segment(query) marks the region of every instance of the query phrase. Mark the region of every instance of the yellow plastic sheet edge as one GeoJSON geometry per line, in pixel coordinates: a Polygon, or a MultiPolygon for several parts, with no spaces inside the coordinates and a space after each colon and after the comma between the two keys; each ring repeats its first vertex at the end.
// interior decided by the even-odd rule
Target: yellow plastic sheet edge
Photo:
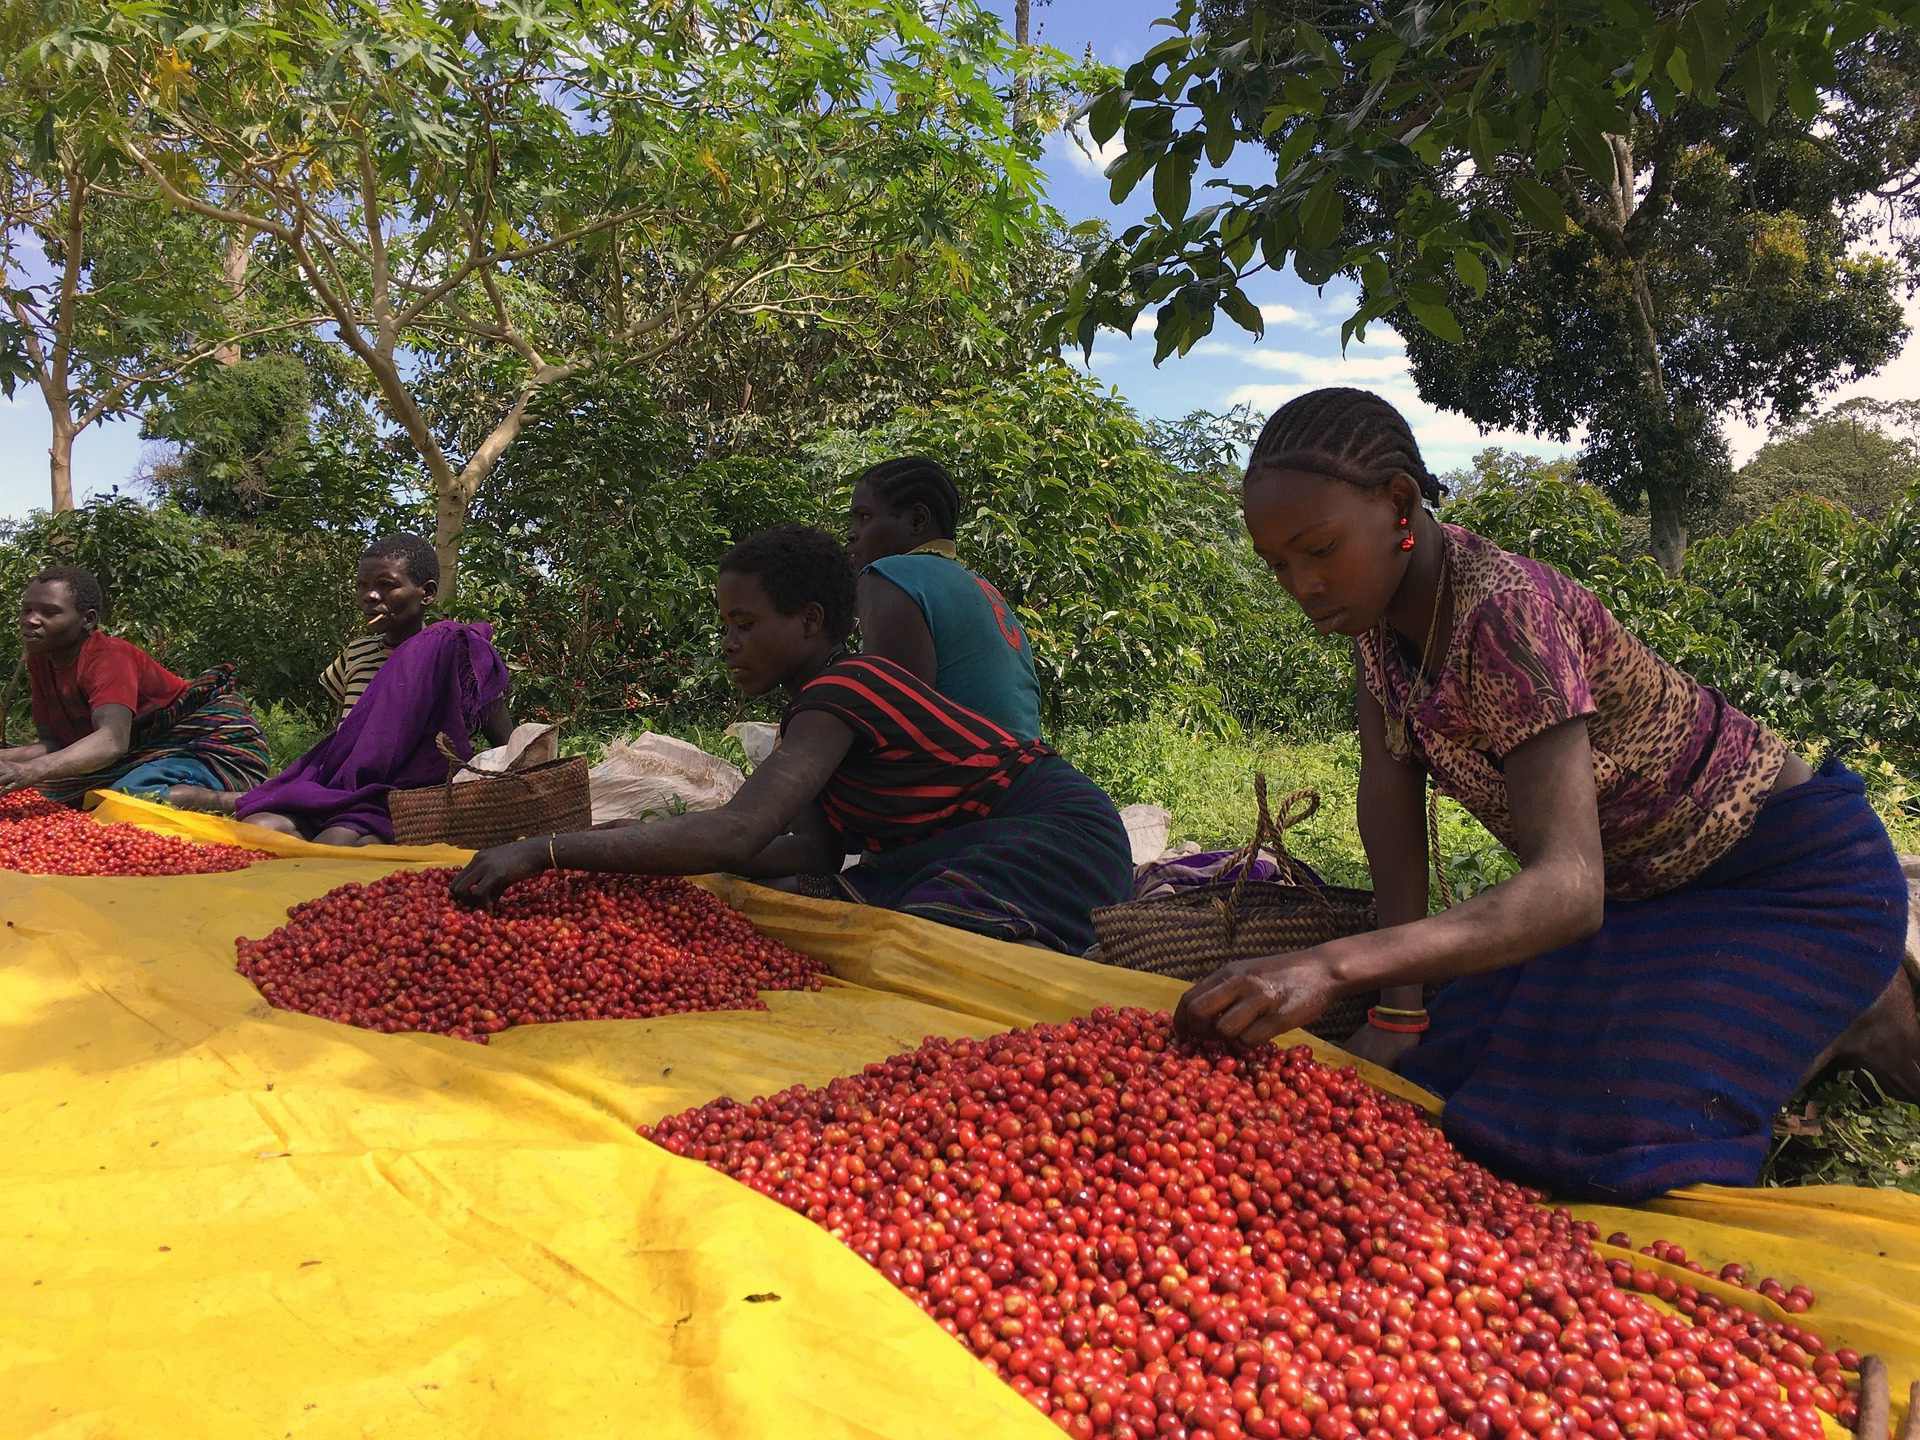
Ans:
{"type": "MultiPolygon", "coordinates": [[[[933,1034],[969,1034],[1080,1013],[1097,1003],[1170,1005],[1179,984],[1004,945],[899,916],[708,881],[769,931],[827,960],[841,983],[818,995],[770,997],[772,1011],[511,1030],[487,1048],[432,1037],[374,1035],[268,1009],[232,969],[231,936],[269,929],[289,903],[375,872],[367,861],[457,863],[465,852],[377,847],[340,851],[277,838],[287,858],[230,875],[146,881],[0,879],[0,1137],[12,1166],[0,1185],[0,1228],[14,1259],[0,1285],[0,1434],[577,1434],[643,1427],[648,1434],[1035,1434],[1052,1430],[830,1236],[747,1190],[640,1142],[630,1127],[725,1092],[741,1097],[846,1072],[933,1034]]],[[[1575,1206],[1607,1230],[1678,1240],[1712,1267],[1731,1259],[1821,1292],[1806,1322],[1834,1341],[1887,1354],[1896,1376],[1920,1373],[1920,1206],[1913,1197],[1851,1190],[1728,1191],[1702,1187],[1632,1210],[1575,1206]]],[[[253,828],[113,796],[101,815],[199,839],[253,842],[253,828]]],[[[1433,1109],[1434,1099],[1364,1065],[1371,1078],[1433,1109]]]]}

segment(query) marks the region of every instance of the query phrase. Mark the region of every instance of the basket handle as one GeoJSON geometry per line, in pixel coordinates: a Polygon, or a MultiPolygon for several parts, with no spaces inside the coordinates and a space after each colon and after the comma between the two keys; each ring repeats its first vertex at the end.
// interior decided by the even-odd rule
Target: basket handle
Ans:
{"type": "MultiPolygon", "coordinates": [[[[1308,788],[1295,789],[1282,799],[1277,816],[1269,807],[1267,780],[1265,772],[1255,771],[1254,782],[1257,817],[1253,838],[1237,852],[1232,863],[1239,872],[1224,903],[1223,921],[1229,937],[1236,924],[1241,895],[1262,849],[1271,849],[1275,854],[1287,883],[1302,886],[1301,874],[1285,843],[1285,831],[1313,819],[1322,802],[1318,792],[1308,788]]],[[[1322,904],[1329,904],[1316,886],[1303,886],[1313,891],[1322,904]]]]}
{"type": "Polygon", "coordinates": [[[484,771],[459,756],[453,745],[451,737],[444,731],[436,735],[436,747],[449,763],[447,777],[444,786],[446,802],[451,805],[452,792],[456,777],[460,771],[465,770],[487,779],[515,779],[525,787],[531,784],[523,774],[511,771],[484,771]]]}

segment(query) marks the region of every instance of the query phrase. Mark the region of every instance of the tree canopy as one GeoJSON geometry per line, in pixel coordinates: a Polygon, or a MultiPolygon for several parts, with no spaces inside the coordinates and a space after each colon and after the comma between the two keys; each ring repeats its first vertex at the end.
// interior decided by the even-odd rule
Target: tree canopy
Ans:
{"type": "Polygon", "coordinates": [[[276,245],[409,443],[436,499],[437,540],[450,584],[467,506],[534,415],[539,392],[596,366],[651,367],[721,324],[876,335],[896,313],[915,270],[937,274],[960,307],[1004,291],[998,261],[1047,225],[1032,139],[1015,134],[995,77],[1017,65],[1044,76],[1063,62],[1043,51],[1016,52],[993,17],[969,0],[943,6],[937,25],[907,0],[851,0],[826,11],[784,0],[695,0],[667,11],[599,1],[476,6],[453,0],[408,0],[380,7],[316,0],[268,8],[124,2],[72,7],[35,49],[59,113],[91,115],[92,164],[142,177],[179,210],[276,245]],[[463,367],[493,399],[489,413],[440,427],[418,387],[437,365],[463,367]],[[556,266],[569,268],[570,285],[549,285],[556,266]]]}
{"type": "Polygon", "coordinates": [[[1383,318],[1402,327],[1424,395],[1484,423],[1527,423],[1562,435],[1587,426],[1590,469],[1625,498],[1638,488],[1654,509],[1656,550],[1672,566],[1684,548],[1686,511],[1726,478],[1716,419],[1725,408],[1791,415],[1830,382],[1883,363],[1901,336],[1892,265],[1858,256],[1862,202],[1898,194],[1916,173],[1912,27],[1920,6],[1753,0],[1579,0],[1545,7],[1516,0],[1423,0],[1377,8],[1345,0],[1207,4],[1184,0],[1165,38],[1090,107],[1091,136],[1124,144],[1108,172],[1116,202],[1150,179],[1155,217],[1122,233],[1097,256],[1054,318],[1054,333],[1089,346],[1101,325],[1128,330],[1141,311],[1157,306],[1157,357],[1188,350],[1223,312],[1257,335],[1265,327],[1242,282],[1263,270],[1287,267],[1313,285],[1345,274],[1360,286],[1343,341],[1383,318]],[[1250,141],[1273,152],[1274,179],[1198,178],[1250,141]]]}

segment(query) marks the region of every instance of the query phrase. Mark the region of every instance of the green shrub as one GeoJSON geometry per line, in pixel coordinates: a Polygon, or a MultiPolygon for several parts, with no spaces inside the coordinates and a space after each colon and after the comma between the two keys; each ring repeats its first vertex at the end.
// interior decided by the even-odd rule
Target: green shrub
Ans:
{"type": "MultiPolygon", "coordinates": [[[[76,563],[96,573],[108,597],[107,629],[143,647],[175,672],[190,675],[219,663],[234,663],[242,690],[257,703],[316,704],[317,676],[355,627],[350,578],[367,538],[362,532],[305,525],[290,529],[237,526],[189,515],[170,502],[151,507],[114,493],[62,515],[42,512],[0,529],[0,585],[15,596],[37,569],[48,563],[76,563]]],[[[9,664],[18,649],[0,650],[9,664]]]]}
{"type": "MultiPolygon", "coordinates": [[[[1317,792],[1321,805],[1313,818],[1288,833],[1288,849],[1332,883],[1372,888],[1357,828],[1358,742],[1350,733],[1326,740],[1302,740],[1267,732],[1234,741],[1196,732],[1164,717],[1106,727],[1068,729],[1057,737],[1058,748],[1123,807],[1133,804],[1159,805],[1173,815],[1170,842],[1192,841],[1209,850],[1237,848],[1252,838],[1257,816],[1253,777],[1257,771],[1267,774],[1270,803],[1277,808],[1291,791],[1304,788],[1317,792]]],[[[1513,858],[1486,830],[1451,801],[1439,805],[1440,857],[1456,899],[1463,899],[1514,872],[1513,858]]],[[[1433,904],[1439,906],[1438,881],[1432,885],[1433,904]]]]}
{"type": "Polygon", "coordinates": [[[254,709],[268,746],[271,767],[274,772],[284,769],[329,735],[335,728],[328,717],[276,702],[256,703],[254,709]]]}

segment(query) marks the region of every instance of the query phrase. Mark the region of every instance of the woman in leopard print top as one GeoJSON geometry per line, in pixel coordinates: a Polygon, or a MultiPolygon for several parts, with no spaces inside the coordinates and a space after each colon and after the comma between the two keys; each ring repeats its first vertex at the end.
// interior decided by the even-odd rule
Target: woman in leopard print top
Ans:
{"type": "Polygon", "coordinates": [[[1244,516],[1257,551],[1320,630],[1354,638],[1362,766],[1358,818],[1375,885],[1381,929],[1298,953],[1233,964],[1193,987],[1178,1011],[1188,1032],[1254,1044],[1314,1018],[1338,997],[1384,988],[1383,1004],[1353,1047],[1445,1096],[1445,1128],[1467,1153],[1555,1191],[1636,1199],[1691,1182],[1752,1183],[1765,1156],[1774,1112],[1816,1068],[1837,1057],[1872,1066],[1891,1090],[1920,1095],[1920,1021],[1900,967],[1907,893],[1889,840],[1854,774],[1831,760],[1817,773],[1770,730],[1662,659],[1624,629],[1595,595],[1560,573],[1432,516],[1440,493],[1403,418],[1377,395],[1324,389],[1276,411],[1255,447],[1245,481],[1244,516]],[[1519,873],[1452,909],[1429,918],[1424,792],[1429,776],[1516,853],[1519,873]],[[1449,982],[1428,1015],[1419,1008],[1422,982],[1449,982]]]}

